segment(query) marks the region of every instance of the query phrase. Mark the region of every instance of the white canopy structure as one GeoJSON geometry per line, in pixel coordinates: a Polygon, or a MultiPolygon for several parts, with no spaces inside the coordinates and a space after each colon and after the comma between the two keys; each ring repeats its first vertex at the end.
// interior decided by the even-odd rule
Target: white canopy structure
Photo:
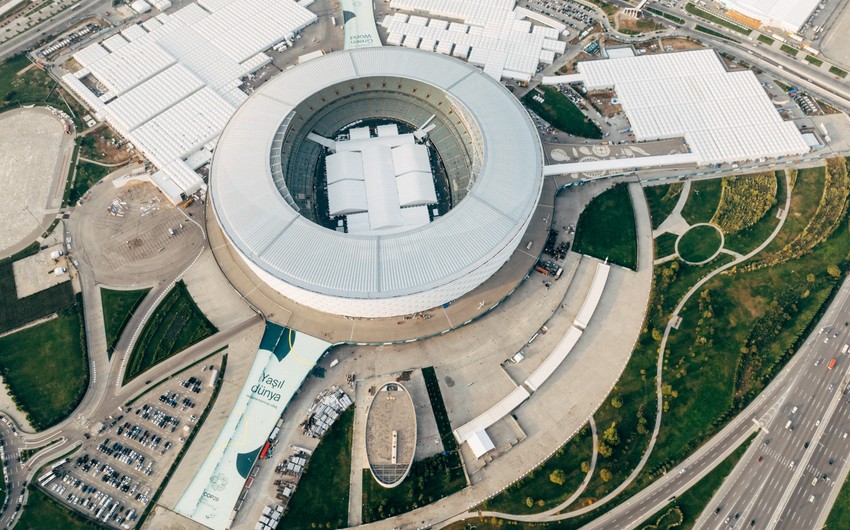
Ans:
{"type": "MultiPolygon", "coordinates": [[[[202,149],[211,150],[217,137],[238,106],[248,98],[239,88],[242,77],[255,71],[272,60],[263,51],[316,20],[316,16],[293,0],[199,0],[171,14],[162,13],[140,24],[133,25],[99,43],[92,44],[75,53],[74,58],[84,69],[63,77],[63,82],[85,102],[99,119],[104,119],[139,149],[160,170],[151,178],[174,203],[205,185],[193,166],[182,162],[202,149]],[[88,85],[81,82],[87,77],[93,78],[88,85]],[[185,166],[175,170],[175,164],[185,166]]],[[[151,7],[140,0],[137,5],[151,7]]]]}
{"type": "Polygon", "coordinates": [[[763,25],[775,27],[790,32],[798,32],[809,16],[819,4],[820,0],[720,0],[727,9],[736,11],[742,14],[760,21],[763,25]]]}

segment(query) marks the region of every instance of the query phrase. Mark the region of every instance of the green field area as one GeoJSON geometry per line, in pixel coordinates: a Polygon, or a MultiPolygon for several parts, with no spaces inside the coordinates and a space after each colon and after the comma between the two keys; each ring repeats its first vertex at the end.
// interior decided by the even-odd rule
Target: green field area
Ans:
{"type": "Polygon", "coordinates": [[[69,202],[74,205],[89,189],[115,169],[87,162],[78,162],[75,178],[69,194],[69,202]]]}
{"type": "Polygon", "coordinates": [[[197,306],[186,288],[185,284],[181,279],[162,300],[144,327],[133,349],[124,378],[125,383],[157,364],[218,331],[197,306]]]}
{"type": "Polygon", "coordinates": [[[692,14],[742,34],[745,35],[751,35],[752,30],[741,26],[723,18],[714,15],[699,8],[695,5],[691,3],[687,3],[685,8],[688,13],[692,14]]]}
{"type": "MultiPolygon", "coordinates": [[[[792,241],[807,225],[814,216],[824,190],[825,176],[824,166],[819,167],[802,169],[796,173],[796,178],[792,180],[791,204],[782,230],[764,251],[768,254],[778,251],[792,241]]],[[[777,201],[784,206],[785,201],[777,201]]]]}
{"type": "Polygon", "coordinates": [[[724,248],[743,254],[747,254],[756,248],[769,237],[779,222],[778,215],[779,209],[785,207],[787,189],[783,171],[777,171],[774,176],[777,188],[774,204],[770,208],[758,221],[748,227],[733,233],[724,233],[725,240],[724,248]]]}
{"type": "Polygon", "coordinates": [[[715,227],[708,225],[699,225],[688,230],[681,238],[678,242],[678,254],[682,259],[691,263],[700,263],[710,258],[718,251],[721,245],[721,234],[715,227]]]}
{"type": "Polygon", "coordinates": [[[100,290],[107,343],[107,353],[111,356],[124,328],[138,306],[151,289],[146,289],[126,291],[101,288],[100,290]]]}
{"type": "Polygon", "coordinates": [[[43,530],[47,529],[66,530],[98,530],[104,527],[66,508],[35,487],[30,487],[25,508],[22,510],[20,518],[14,528],[24,530],[43,530]]]}
{"type": "Polygon", "coordinates": [[[352,407],[344,412],[325,434],[308,462],[307,467],[288,506],[283,521],[282,528],[302,530],[313,528],[343,528],[347,526],[350,480],[352,434],[355,409],[352,407]]]}
{"type": "Polygon", "coordinates": [[[443,445],[444,452],[413,463],[410,472],[403,482],[394,488],[388,489],[381,486],[375,481],[368,469],[363,469],[363,487],[362,510],[364,522],[376,521],[423,506],[458,491],[467,485],[457,447],[445,407],[436,373],[433,367],[425,367],[422,371],[435,419],[443,445]]]}
{"type": "Polygon", "coordinates": [[[71,97],[44,71],[36,67],[32,67],[21,75],[16,75],[22,70],[32,64],[24,55],[17,55],[0,64],[0,111],[29,104],[44,105],[50,105],[69,113],[73,115],[78,131],[83,125],[80,116],[85,113],[84,109],[71,97]],[[73,114],[69,109],[68,104],[73,110],[73,114]]]}
{"type": "Polygon", "coordinates": [[[661,16],[678,24],[684,24],[686,21],[683,19],[674,15],[667,13],[651,7],[646,7],[647,10],[657,15],[661,16]]]}
{"type": "Polygon", "coordinates": [[[799,52],[798,50],[794,48],[784,44],[783,43],[779,49],[789,55],[796,57],[796,56],[799,52]]]}
{"type": "Polygon", "coordinates": [[[677,511],[682,522],[677,528],[684,530],[689,530],[693,528],[698,518],[716,492],[749,447],[755,435],[752,435],[746,442],[742,444],[702,479],[666,507],[647,519],[640,530],[653,530],[665,528],[658,522],[669,520],[677,511]]]}
{"type": "Polygon", "coordinates": [[[592,455],[592,438],[589,426],[585,426],[576,435],[545,462],[526,476],[483,504],[482,509],[493,511],[516,514],[534,513],[551,509],[563,502],[576,491],[588,472],[582,470],[583,465],[589,465],[592,455]],[[560,469],[560,474],[553,476],[560,469]],[[559,483],[553,482],[554,477],[559,483]]]}
{"type": "Polygon", "coordinates": [[[830,512],[824,528],[827,530],[850,530],[850,479],[844,481],[844,483],[836,500],[830,512]]]}
{"type": "Polygon", "coordinates": [[[582,212],[577,224],[573,250],[579,253],[588,255],[635,270],[637,265],[637,245],[635,221],[630,194],[626,184],[621,183],[595,197],[582,212]]]}
{"type": "Polygon", "coordinates": [[[643,188],[644,193],[650,210],[652,226],[653,230],[658,228],[674,209],[679,199],[683,186],[680,182],[672,184],[653,186],[647,186],[643,188]]]}
{"type": "Polygon", "coordinates": [[[775,40],[765,35],[761,34],[760,34],[757,39],[759,41],[768,45],[772,46],[775,42],[775,40]]]}
{"type": "Polygon", "coordinates": [[[0,304],[0,333],[12,330],[33,321],[71,307],[74,303],[74,295],[72,285],[70,281],[58,284],[21,299],[17,298],[12,261],[38,252],[38,243],[26,249],[26,250],[7,260],[0,261],[0,299],[5,302],[0,304]]]}
{"type": "Polygon", "coordinates": [[[682,215],[689,224],[693,224],[709,222],[712,218],[718,206],[722,191],[722,179],[710,179],[692,182],[688,199],[682,211],[682,215]]]}
{"type": "Polygon", "coordinates": [[[542,86],[527,93],[522,99],[522,103],[536,114],[556,128],[568,134],[586,138],[598,139],[602,138],[602,132],[594,123],[587,118],[576,105],[554,87],[542,86]],[[543,104],[534,99],[535,94],[544,98],[543,104]]]}
{"type": "Polygon", "coordinates": [[[14,399],[27,414],[31,423],[36,429],[41,430],[57,423],[69,415],[82,398],[88,383],[88,369],[84,346],[84,334],[81,319],[81,307],[76,307],[65,311],[57,318],[0,338],[0,369],[14,399]]]}
{"type": "Polygon", "coordinates": [[[822,60],[810,55],[805,55],[805,60],[813,65],[818,67],[822,66],[823,62],[822,60]]]}
{"type": "Polygon", "coordinates": [[[703,33],[734,42],[740,42],[719,32],[704,26],[697,24],[694,29],[703,33]]]}
{"type": "Polygon", "coordinates": [[[678,238],[677,234],[668,233],[664,233],[655,238],[655,257],[656,259],[668,256],[675,252],[675,244],[678,238]]]}
{"type": "Polygon", "coordinates": [[[832,65],[829,69],[830,73],[841,78],[846,78],[848,74],[849,73],[837,67],[833,66],[832,65]]]}

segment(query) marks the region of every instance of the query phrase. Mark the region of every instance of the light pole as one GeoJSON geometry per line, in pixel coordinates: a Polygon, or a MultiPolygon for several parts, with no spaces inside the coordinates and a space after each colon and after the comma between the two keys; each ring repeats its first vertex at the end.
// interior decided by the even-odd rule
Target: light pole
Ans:
{"type": "Polygon", "coordinates": [[[39,219],[29,210],[28,205],[25,205],[23,209],[21,210],[25,210],[35,221],[42,229],[44,234],[47,230],[39,219]]]}

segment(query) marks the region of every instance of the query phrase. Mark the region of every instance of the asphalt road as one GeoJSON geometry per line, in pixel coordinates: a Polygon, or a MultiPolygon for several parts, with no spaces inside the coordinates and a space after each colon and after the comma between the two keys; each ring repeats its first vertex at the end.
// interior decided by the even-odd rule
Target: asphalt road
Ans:
{"type": "Polygon", "coordinates": [[[844,393],[850,373],[850,355],[840,353],[850,341],[850,327],[844,325],[850,318],[847,288],[840,293],[822,324],[824,331],[816,330],[798,354],[799,364],[784,392],[773,401],[764,423],[765,428],[712,500],[696,527],[708,529],[747,528],[813,528],[821,513],[831,507],[831,503],[824,502],[830,489],[842,486],[833,480],[850,455],[850,436],[843,438],[850,429],[850,406],[844,393]],[[827,368],[833,357],[837,361],[834,369],[827,368]]]}

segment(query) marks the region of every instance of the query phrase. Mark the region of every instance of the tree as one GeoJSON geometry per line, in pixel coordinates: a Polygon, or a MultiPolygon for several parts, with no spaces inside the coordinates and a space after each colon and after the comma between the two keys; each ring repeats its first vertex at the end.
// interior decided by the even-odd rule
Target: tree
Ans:
{"type": "Polygon", "coordinates": [[[835,265],[830,265],[827,269],[827,273],[831,276],[836,279],[839,279],[841,276],[841,272],[840,268],[835,265]]]}
{"type": "Polygon", "coordinates": [[[559,469],[555,469],[549,476],[549,480],[553,483],[559,485],[563,485],[566,480],[566,476],[563,470],[559,469]]]}
{"type": "Polygon", "coordinates": [[[622,407],[623,403],[621,396],[617,395],[613,397],[611,401],[611,405],[616,409],[620,409],[622,407]]]}
{"type": "Polygon", "coordinates": [[[604,468],[600,470],[600,478],[605,482],[607,482],[611,480],[612,476],[611,472],[608,470],[604,468]]]}
{"type": "Polygon", "coordinates": [[[657,342],[661,342],[663,335],[662,331],[656,328],[653,328],[652,333],[652,338],[657,342]]]}
{"type": "Polygon", "coordinates": [[[609,457],[612,455],[613,451],[611,447],[604,442],[599,442],[598,447],[598,452],[601,456],[605,457],[609,457]]]}
{"type": "Polygon", "coordinates": [[[534,503],[534,501],[531,497],[527,497],[525,502],[528,508],[529,506],[529,508],[533,507],[534,503]]]}
{"type": "Polygon", "coordinates": [[[581,469],[582,473],[588,473],[590,469],[590,465],[589,462],[585,461],[582,461],[581,464],[581,469]]]}
{"type": "Polygon", "coordinates": [[[618,433],[616,427],[616,422],[612,422],[610,427],[604,431],[602,437],[604,441],[608,444],[612,446],[618,445],[620,441],[618,433]]]}

